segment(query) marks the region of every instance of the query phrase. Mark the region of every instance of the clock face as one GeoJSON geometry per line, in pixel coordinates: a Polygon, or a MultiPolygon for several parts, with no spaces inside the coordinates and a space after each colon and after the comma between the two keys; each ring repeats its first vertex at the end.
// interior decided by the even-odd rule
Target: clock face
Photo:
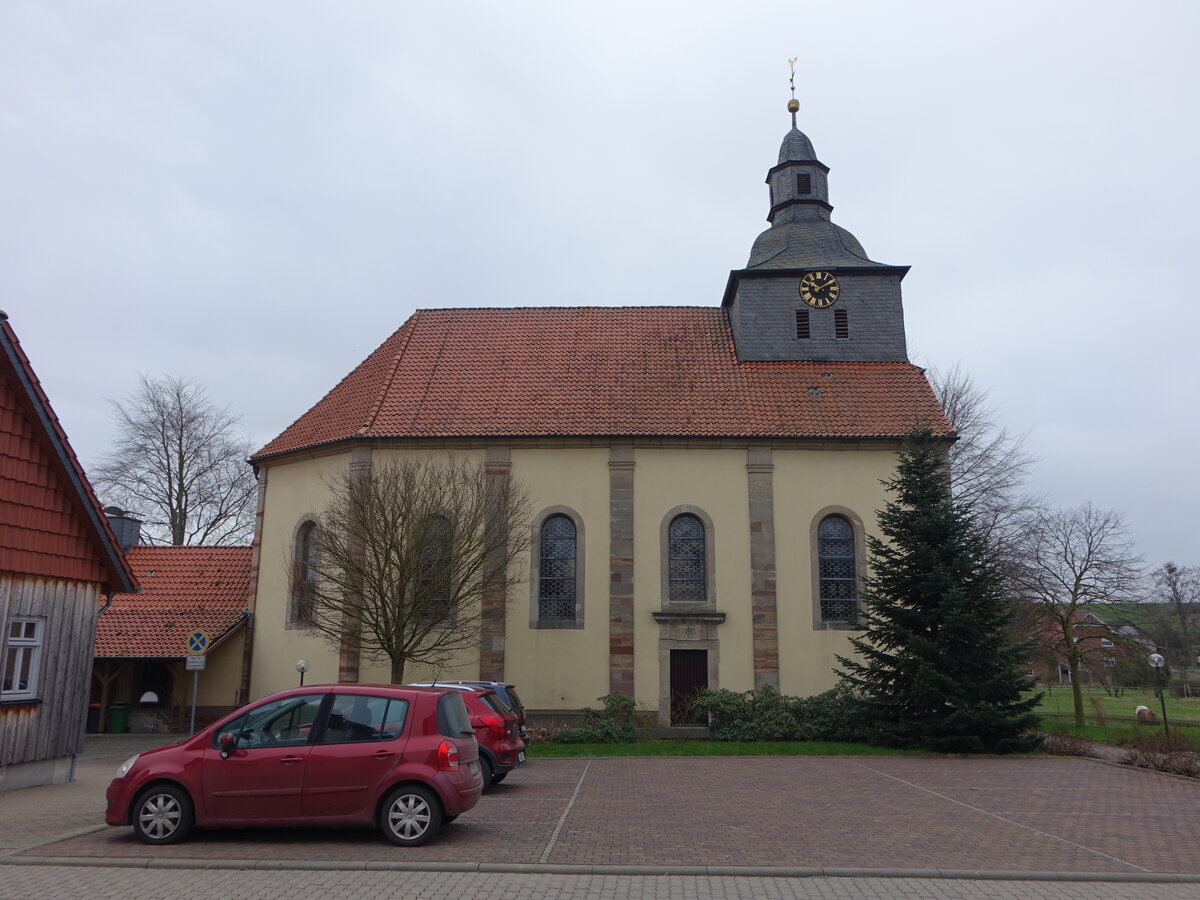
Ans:
{"type": "Polygon", "coordinates": [[[840,291],[840,284],[833,274],[822,271],[813,271],[805,274],[800,281],[799,290],[800,295],[806,304],[814,308],[825,308],[831,306],[837,301],[840,291]]]}

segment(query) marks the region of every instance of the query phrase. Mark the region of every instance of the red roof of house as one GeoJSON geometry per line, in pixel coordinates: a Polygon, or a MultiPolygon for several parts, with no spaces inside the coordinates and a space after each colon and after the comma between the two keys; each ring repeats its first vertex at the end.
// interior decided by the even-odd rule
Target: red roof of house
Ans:
{"type": "Polygon", "coordinates": [[[106,518],[58,420],[5,314],[0,313],[0,571],[53,578],[99,583],[103,589],[134,591],[137,587],[106,518]]]}
{"type": "Polygon", "coordinates": [[[150,658],[186,657],[186,636],[197,629],[207,632],[211,649],[243,625],[251,585],[251,547],[141,546],[131,548],[128,558],[142,588],[139,594],[116,594],[110,607],[98,617],[95,657],[150,658]]]}
{"type": "Polygon", "coordinates": [[[256,459],[355,437],[564,436],[727,436],[821,438],[874,438],[902,436],[917,427],[930,427],[937,436],[953,433],[921,369],[906,362],[737,361],[726,310],[706,307],[568,307],[542,308],[420,310],[309,411],[256,454],[256,459]]]}

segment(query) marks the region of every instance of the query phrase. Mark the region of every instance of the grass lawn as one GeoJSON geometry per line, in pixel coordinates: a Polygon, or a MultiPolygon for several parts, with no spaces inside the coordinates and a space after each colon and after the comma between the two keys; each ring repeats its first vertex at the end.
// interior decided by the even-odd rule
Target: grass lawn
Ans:
{"type": "Polygon", "coordinates": [[[788,756],[889,755],[932,755],[925,751],[915,750],[896,750],[855,743],[809,742],[727,742],[696,740],[639,740],[626,744],[533,744],[526,749],[529,758],[641,757],[720,756],[788,756]]]}
{"type": "MultiPolygon", "coordinates": [[[[1098,703],[1106,724],[1128,726],[1135,722],[1135,712],[1138,705],[1145,705],[1161,718],[1162,712],[1159,698],[1151,691],[1125,689],[1119,697],[1110,696],[1102,690],[1084,688],[1084,708],[1085,722],[1094,725],[1100,725],[1096,707],[1098,703]]],[[[1055,685],[1051,690],[1044,686],[1038,686],[1044,693],[1039,711],[1047,718],[1046,725],[1072,718],[1074,709],[1072,692],[1069,685],[1055,685]]],[[[1168,721],[1200,725],[1200,698],[1195,697],[1183,699],[1169,696],[1165,699],[1168,721]]]]}

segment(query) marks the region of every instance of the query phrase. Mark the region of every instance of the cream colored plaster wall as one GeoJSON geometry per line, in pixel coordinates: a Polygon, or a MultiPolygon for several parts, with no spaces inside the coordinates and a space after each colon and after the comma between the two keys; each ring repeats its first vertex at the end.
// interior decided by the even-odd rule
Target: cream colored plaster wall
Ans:
{"type": "MultiPolygon", "coordinates": [[[[205,670],[199,673],[198,686],[198,706],[237,706],[244,655],[245,635],[244,627],[207,654],[205,670]]],[[[183,676],[186,683],[189,702],[193,675],[185,671],[183,676]]]]}
{"type": "Polygon", "coordinates": [[[306,683],[337,682],[338,662],[336,653],[323,639],[304,630],[287,627],[290,553],[297,525],[307,516],[320,514],[329,499],[326,481],[344,469],[350,461],[349,452],[312,459],[301,459],[268,466],[255,607],[254,651],[250,696],[252,700],[276,691],[297,686],[299,679],[295,666],[298,659],[308,659],[309,669],[305,676],[306,683]]]}
{"type": "Polygon", "coordinates": [[[534,540],[519,581],[510,587],[506,634],[505,678],[519,687],[523,703],[530,709],[575,709],[598,706],[597,699],[608,692],[609,653],[609,452],[607,448],[513,448],[511,476],[522,481],[530,493],[530,513],[535,518],[549,507],[569,507],[583,522],[583,611],[584,629],[538,629],[530,626],[532,597],[529,574],[537,546],[534,540]]]}
{"type": "MultiPolygon", "coordinates": [[[[309,684],[337,682],[338,675],[338,653],[323,637],[301,628],[287,628],[291,547],[298,524],[308,516],[319,516],[329,501],[328,482],[348,466],[352,455],[349,451],[310,459],[294,458],[268,466],[260,555],[251,690],[251,699],[298,685],[297,660],[306,659],[310,665],[304,680],[309,684]]],[[[448,451],[439,449],[401,451],[376,449],[371,457],[374,463],[391,458],[444,458],[448,451]]],[[[360,669],[359,682],[390,682],[390,666],[384,661],[373,661],[364,657],[360,669]]],[[[474,678],[478,671],[478,653],[464,654],[455,668],[440,673],[443,677],[474,678]]],[[[415,666],[405,673],[405,681],[425,680],[438,674],[424,667],[415,666]]],[[[451,451],[459,459],[482,462],[482,451],[464,448],[451,451]]]]}
{"type": "Polygon", "coordinates": [[[810,550],[810,535],[816,515],[825,507],[840,506],[855,512],[869,533],[875,532],[875,514],[887,499],[880,481],[894,474],[896,456],[892,450],[855,450],[787,450],[774,452],[774,506],[776,530],[777,594],[780,647],[780,689],[784,693],[803,697],[834,687],[836,655],[849,653],[848,637],[853,633],[845,630],[813,629],[812,556],[810,550]]]}
{"type": "Polygon", "coordinates": [[[749,509],[745,449],[650,449],[640,448],[635,451],[634,489],[635,543],[635,689],[639,708],[658,709],[660,677],[659,648],[661,627],[651,615],[663,605],[661,526],[666,516],[674,508],[685,505],[702,509],[713,522],[716,611],[726,613],[726,621],[719,626],[719,684],[709,686],[743,690],[753,688],[752,630],[750,598],[749,509]]]}

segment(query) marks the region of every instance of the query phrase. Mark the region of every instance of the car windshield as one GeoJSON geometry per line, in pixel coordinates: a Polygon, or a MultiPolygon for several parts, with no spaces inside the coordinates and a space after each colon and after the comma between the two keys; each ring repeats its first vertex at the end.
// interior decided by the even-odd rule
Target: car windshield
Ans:
{"type": "Polygon", "coordinates": [[[516,691],[515,687],[511,685],[507,685],[506,690],[508,697],[508,704],[514,711],[523,709],[523,705],[516,691]]]}
{"type": "Polygon", "coordinates": [[[462,737],[475,734],[471,722],[461,695],[456,691],[450,691],[438,698],[438,729],[441,734],[448,737],[462,737]]]}
{"type": "Polygon", "coordinates": [[[481,695],[482,701],[494,710],[502,715],[515,717],[514,711],[495,693],[481,695]]]}

